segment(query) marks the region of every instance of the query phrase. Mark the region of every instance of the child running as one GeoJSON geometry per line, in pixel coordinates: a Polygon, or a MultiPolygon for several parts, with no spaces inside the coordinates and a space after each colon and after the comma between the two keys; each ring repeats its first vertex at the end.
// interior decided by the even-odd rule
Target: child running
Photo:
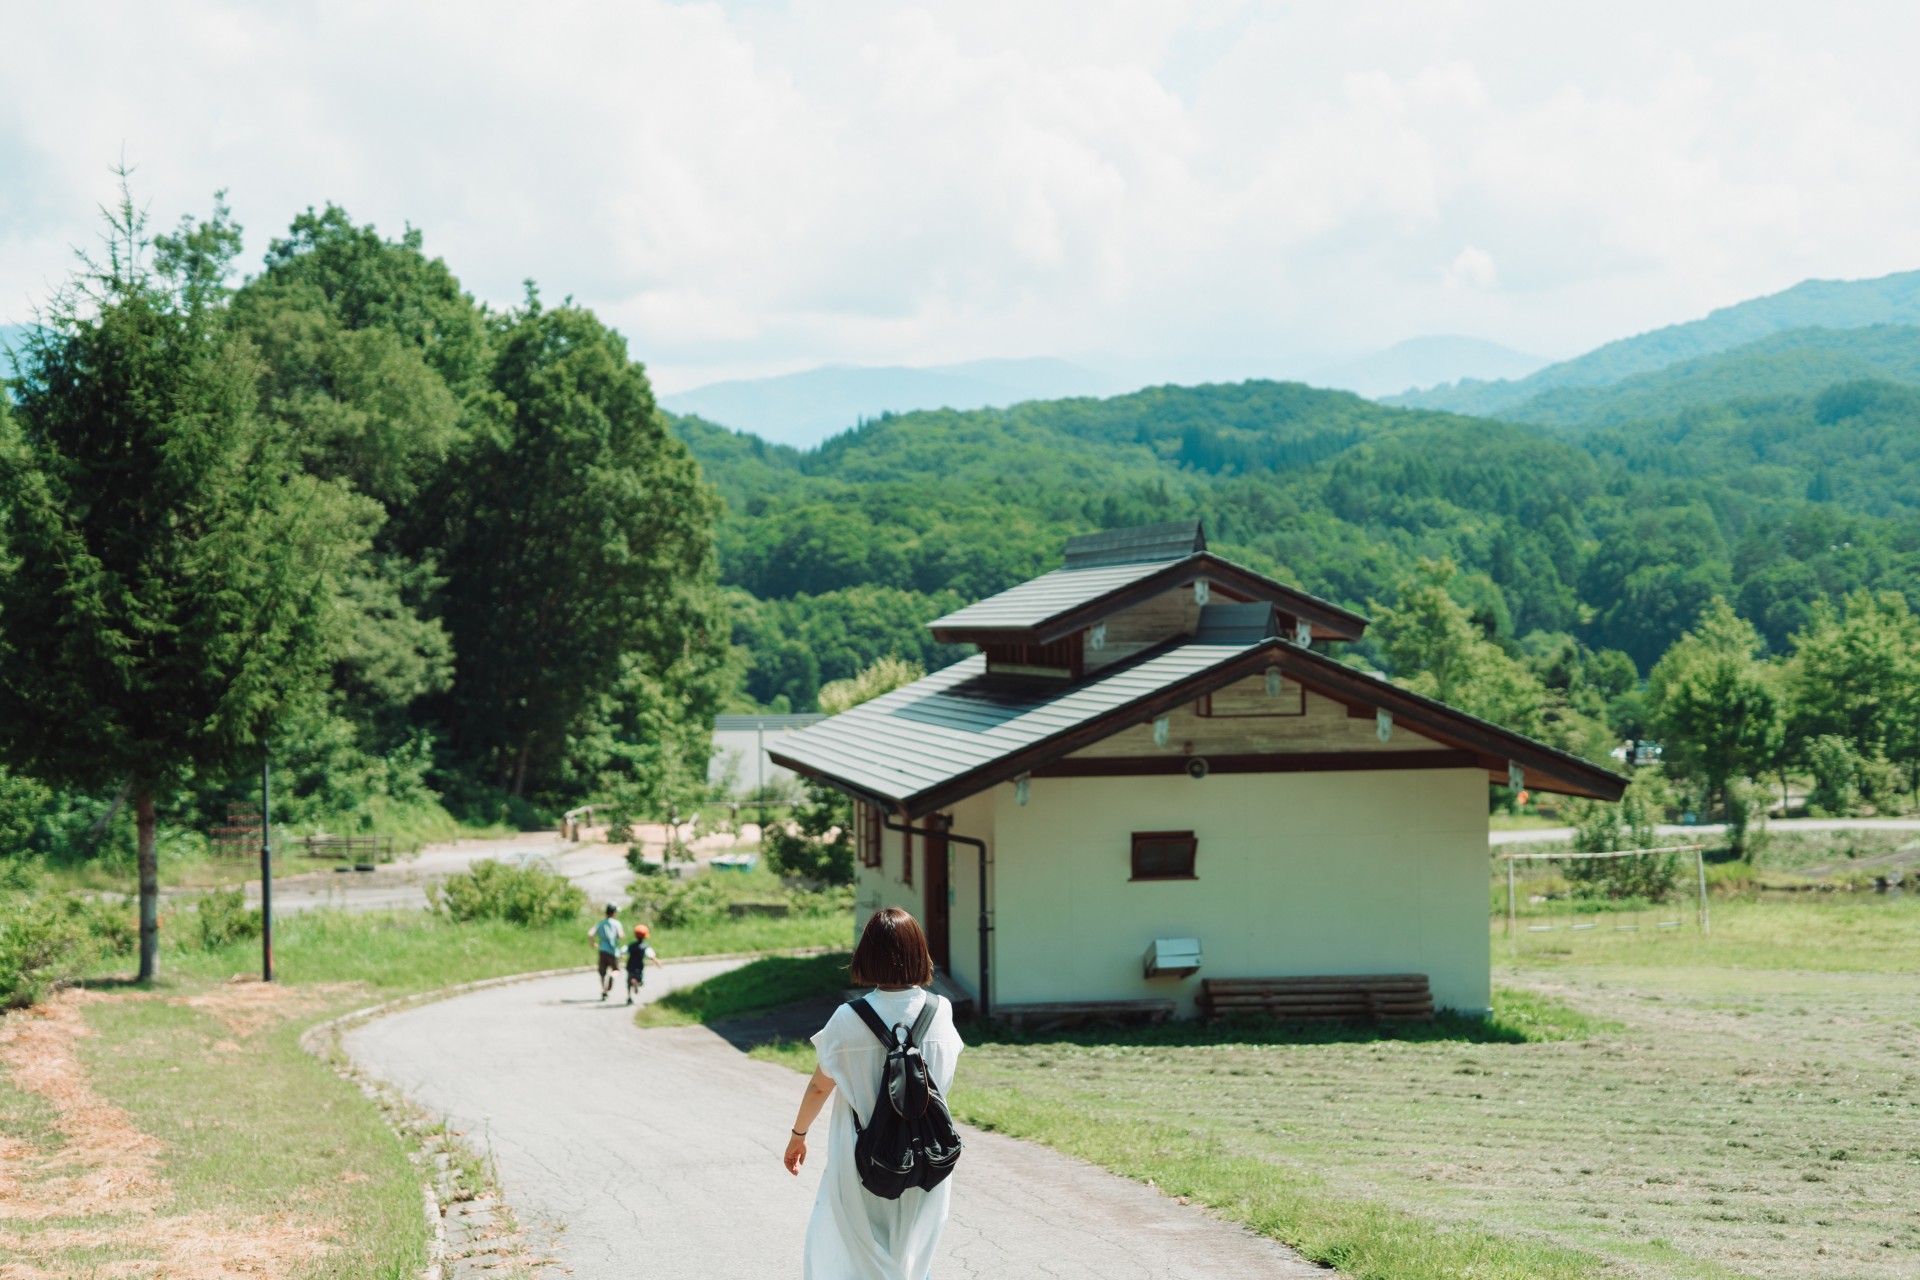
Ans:
{"type": "Polygon", "coordinates": [[[654,949],[647,942],[649,927],[644,924],[635,924],[634,929],[634,940],[626,953],[627,993],[626,1004],[633,1005],[636,994],[643,985],[645,967],[649,960],[657,967],[662,963],[654,949]]]}
{"type": "Polygon", "coordinates": [[[597,966],[600,983],[600,1000],[605,1001],[612,990],[613,974],[624,949],[622,945],[624,930],[617,918],[618,906],[610,901],[605,908],[605,918],[598,922],[590,932],[590,937],[597,945],[597,966]]]}

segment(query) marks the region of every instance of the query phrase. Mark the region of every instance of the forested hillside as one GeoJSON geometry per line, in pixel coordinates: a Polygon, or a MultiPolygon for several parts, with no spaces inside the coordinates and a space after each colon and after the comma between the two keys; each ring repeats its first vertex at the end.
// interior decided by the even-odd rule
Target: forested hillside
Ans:
{"type": "Polygon", "coordinates": [[[1490,382],[1467,381],[1391,398],[1388,403],[1488,416],[1506,416],[1516,406],[1556,388],[1604,386],[1640,374],[1736,347],[1778,332],[1807,328],[1850,329],[1881,325],[1920,325],[1920,274],[1919,270],[1859,281],[1805,281],[1781,292],[1716,310],[1703,319],[1674,325],[1610,343],[1517,380],[1490,382]]]}
{"type": "Polygon", "coordinates": [[[1846,382],[1815,392],[1748,399],[1576,437],[1544,428],[1381,407],[1347,394],[1257,381],[1229,386],[1158,388],[1119,398],[1028,404],[1010,410],[889,416],[803,454],[687,418],[675,423],[728,503],[721,534],[721,580],[736,590],[736,638],[751,656],[745,688],[755,700],[806,708],[821,681],[845,677],[889,651],[936,665],[953,657],[927,641],[921,623],[955,606],[1053,566],[1065,536],[1088,529],[1199,515],[1222,552],[1362,611],[1392,602],[1423,558],[1451,558],[1463,571],[1449,587],[1489,637],[1517,652],[1568,637],[1591,650],[1624,651],[1642,675],[1718,594],[1731,600],[1777,651],[1808,619],[1815,600],[1871,586],[1920,596],[1920,391],[1888,382],[1846,382]]]}
{"type": "Polygon", "coordinates": [[[1548,390],[1499,412],[1503,419],[1571,427],[1607,426],[1669,418],[1688,408],[1819,390],[1839,382],[1875,380],[1920,384],[1920,328],[1904,325],[1880,325],[1857,329],[1806,328],[1786,331],[1719,353],[1684,361],[1600,387],[1565,387],[1548,390]]]}

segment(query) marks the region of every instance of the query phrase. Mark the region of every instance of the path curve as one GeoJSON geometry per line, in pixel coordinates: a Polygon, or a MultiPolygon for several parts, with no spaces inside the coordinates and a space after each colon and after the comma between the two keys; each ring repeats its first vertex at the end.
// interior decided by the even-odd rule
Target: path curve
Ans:
{"type": "MultiPolygon", "coordinates": [[[[1875,830],[1920,833],[1920,819],[1872,819],[1854,818],[1832,819],[1775,819],[1768,819],[1766,830],[1778,832],[1826,832],[1846,830],[1875,830]]],[[[1511,844],[1544,843],[1571,841],[1576,831],[1569,826],[1489,831],[1489,844],[1495,847],[1511,844]]],[[[1690,825],[1661,824],[1653,828],[1658,836],[1688,837],[1690,842],[1720,835],[1725,829],[1724,823],[1690,825]]]]}
{"type": "MultiPolygon", "coordinates": [[[[794,1180],[778,1164],[803,1081],[786,1069],[749,1059],[705,1027],[637,1030],[624,1003],[598,1003],[594,977],[585,973],[487,989],[372,1020],[343,1037],[351,1058],[491,1151],[507,1201],[530,1229],[536,1249],[560,1259],[581,1280],[654,1275],[703,1280],[762,1280],[799,1274],[803,1235],[820,1173],[817,1164],[794,1180]]],[[[950,1223],[934,1274],[1010,1280],[1324,1280],[1332,1274],[1279,1245],[1144,1187],[1033,1144],[968,1129],[950,1223]]],[[[649,980],[648,995],[704,980],[740,960],[674,964],[649,980]]]]}

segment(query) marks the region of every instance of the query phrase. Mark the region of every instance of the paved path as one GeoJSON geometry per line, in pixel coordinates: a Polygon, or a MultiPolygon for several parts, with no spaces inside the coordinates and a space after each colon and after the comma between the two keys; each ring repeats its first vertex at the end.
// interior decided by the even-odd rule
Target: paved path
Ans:
{"type": "MultiPolygon", "coordinates": [[[[651,1275],[702,1280],[762,1280],[799,1274],[803,1236],[819,1177],[818,1164],[792,1179],[778,1164],[803,1080],[782,1068],[748,1059],[706,1028],[636,1029],[624,1004],[597,1002],[595,979],[586,972],[480,991],[375,1020],[346,1036],[351,1057],[492,1151],[506,1198],[543,1246],[585,1280],[651,1275]]],[[[1331,1274],[1278,1245],[1133,1183],[1034,1145],[968,1129],[966,1155],[956,1176],[955,1206],[935,1274],[945,1280],[1233,1280],[1240,1277],[1326,1280],[1331,1274]]],[[[648,993],[702,980],[728,967],[726,962],[669,966],[648,993]]],[[[824,1142],[811,1158],[824,1163],[824,1142]]]]}
{"type": "MultiPolygon", "coordinates": [[[[508,837],[429,846],[416,854],[363,873],[347,869],[275,877],[274,902],[275,912],[290,913],[324,907],[355,911],[393,910],[425,907],[425,887],[486,858],[516,864],[535,862],[559,873],[587,891],[590,902],[625,901],[633,874],[625,860],[627,844],[606,844],[597,831],[587,843],[565,842],[556,832],[530,832],[508,837]]],[[[749,824],[738,837],[719,835],[698,840],[693,847],[701,858],[728,851],[737,843],[758,840],[758,828],[749,824]]],[[[664,841],[666,828],[655,824],[641,827],[640,836],[649,849],[657,851],[664,841]]],[[[247,903],[258,905],[261,884],[253,879],[243,886],[247,903]]],[[[176,890],[168,896],[194,897],[200,890],[176,890]]]]}
{"type": "MultiPolygon", "coordinates": [[[[1767,830],[1781,832],[1833,831],[1841,830],[1878,830],[1920,833],[1920,819],[1776,819],[1767,821],[1767,830]]],[[[1572,827],[1545,828],[1490,831],[1489,840],[1491,846],[1570,841],[1575,833],[1572,827]]],[[[1724,823],[1691,825],[1663,824],[1654,828],[1661,837],[1688,837],[1683,843],[1691,843],[1707,837],[1716,837],[1724,831],[1724,823]]]]}

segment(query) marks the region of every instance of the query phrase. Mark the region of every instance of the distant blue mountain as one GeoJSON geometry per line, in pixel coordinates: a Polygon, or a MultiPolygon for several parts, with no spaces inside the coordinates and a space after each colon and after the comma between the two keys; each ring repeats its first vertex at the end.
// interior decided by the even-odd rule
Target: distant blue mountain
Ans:
{"type": "Polygon", "coordinates": [[[1385,399],[1388,404],[1496,417],[1555,389],[1607,386],[1633,376],[1735,348],[1779,332],[1816,327],[1839,331],[1875,325],[1920,325],[1920,270],[1865,280],[1845,281],[1808,280],[1780,292],[1715,310],[1706,317],[1608,343],[1588,353],[1513,380],[1489,381],[1469,379],[1385,399]]]}
{"type": "Polygon", "coordinates": [[[1401,393],[1467,378],[1485,381],[1522,378],[1549,364],[1547,358],[1523,353],[1487,340],[1453,335],[1436,335],[1408,339],[1383,350],[1319,368],[1305,378],[1313,385],[1345,390],[1372,397],[1401,393]]]}
{"type": "Polygon", "coordinates": [[[883,413],[945,408],[960,410],[1005,406],[1030,400],[1109,395],[1136,389],[1109,375],[1064,360],[1037,358],[988,360],[934,367],[829,366],[783,376],[716,383],[661,397],[660,404],[671,412],[699,417],[738,430],[749,431],[769,441],[805,448],[883,413]]]}

